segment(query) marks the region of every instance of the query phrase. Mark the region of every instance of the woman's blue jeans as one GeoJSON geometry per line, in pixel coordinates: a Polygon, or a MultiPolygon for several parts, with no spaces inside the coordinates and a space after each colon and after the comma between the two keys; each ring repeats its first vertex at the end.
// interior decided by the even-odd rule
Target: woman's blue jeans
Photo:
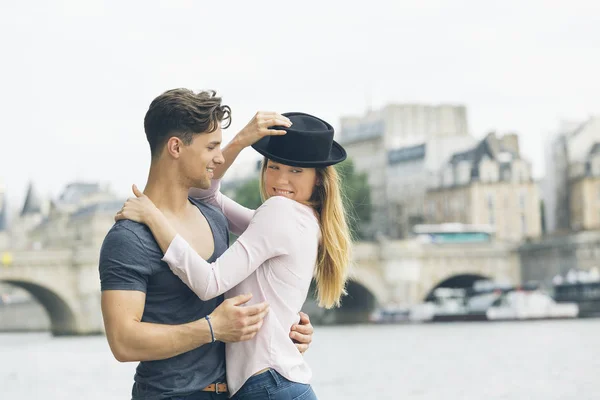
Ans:
{"type": "Polygon", "coordinates": [[[232,400],[318,400],[310,385],[290,381],[271,368],[270,369],[260,374],[249,378],[243,386],[232,398],[232,400]]]}

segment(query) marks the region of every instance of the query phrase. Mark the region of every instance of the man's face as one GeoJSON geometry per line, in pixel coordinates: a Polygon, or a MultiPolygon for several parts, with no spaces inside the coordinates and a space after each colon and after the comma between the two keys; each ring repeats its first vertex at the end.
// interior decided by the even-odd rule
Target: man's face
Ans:
{"type": "Polygon", "coordinates": [[[180,157],[183,176],[186,178],[186,183],[193,187],[205,189],[210,187],[214,167],[219,164],[223,164],[224,160],[221,150],[222,132],[220,126],[216,131],[209,133],[196,134],[191,144],[187,146],[183,146],[180,157]]]}

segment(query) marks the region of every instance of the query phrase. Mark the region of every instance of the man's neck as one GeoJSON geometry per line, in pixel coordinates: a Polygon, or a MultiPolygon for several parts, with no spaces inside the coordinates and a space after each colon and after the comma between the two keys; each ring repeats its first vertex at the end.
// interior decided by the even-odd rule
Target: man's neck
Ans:
{"type": "Polygon", "coordinates": [[[188,195],[189,189],[177,176],[168,173],[174,169],[168,168],[161,168],[156,165],[151,165],[147,183],[144,190],[144,194],[148,196],[157,207],[164,213],[179,217],[184,216],[188,203],[188,195]]]}

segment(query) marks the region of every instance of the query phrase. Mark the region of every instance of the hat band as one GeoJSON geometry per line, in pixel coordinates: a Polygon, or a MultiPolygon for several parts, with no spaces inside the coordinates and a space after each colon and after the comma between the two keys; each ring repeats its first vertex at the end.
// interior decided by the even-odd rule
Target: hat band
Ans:
{"type": "Polygon", "coordinates": [[[306,137],[295,137],[289,134],[282,136],[274,136],[270,138],[267,148],[269,153],[280,158],[294,161],[315,162],[324,161],[328,159],[331,151],[331,142],[328,140],[310,140],[306,137]]]}

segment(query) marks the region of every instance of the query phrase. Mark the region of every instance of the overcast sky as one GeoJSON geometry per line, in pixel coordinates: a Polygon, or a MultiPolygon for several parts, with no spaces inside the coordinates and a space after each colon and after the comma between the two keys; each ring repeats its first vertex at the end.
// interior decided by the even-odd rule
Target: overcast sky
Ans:
{"type": "MultiPolygon", "coordinates": [[[[490,130],[519,132],[523,154],[533,162],[536,176],[543,175],[543,137],[556,129],[561,119],[582,120],[600,112],[600,4],[597,0],[411,1],[336,1],[269,2],[251,1],[64,1],[3,1],[0,10],[1,72],[0,181],[4,181],[11,206],[21,206],[28,181],[33,180],[40,194],[56,196],[67,183],[75,180],[108,182],[116,192],[128,197],[131,183],[145,185],[150,153],[143,131],[143,116],[152,99],[168,88],[215,89],[233,109],[233,125],[224,135],[227,142],[258,110],[303,111],[317,114],[338,127],[340,115],[362,114],[369,103],[374,109],[390,102],[454,103],[467,105],[470,133],[479,138],[490,130]]],[[[253,158],[252,149],[244,151],[243,159],[253,158]]]]}

